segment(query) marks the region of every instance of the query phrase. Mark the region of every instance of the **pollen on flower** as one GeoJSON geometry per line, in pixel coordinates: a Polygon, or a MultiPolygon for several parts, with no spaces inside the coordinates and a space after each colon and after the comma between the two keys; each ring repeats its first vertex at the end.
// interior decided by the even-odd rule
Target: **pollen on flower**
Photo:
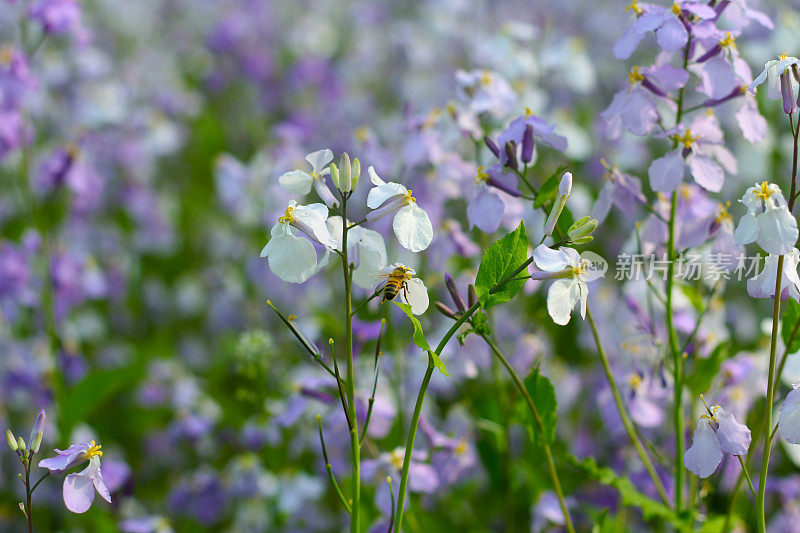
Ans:
{"type": "Polygon", "coordinates": [[[785,60],[787,57],[787,53],[783,53],[779,55],[778,59],[781,61],[785,60]]]}
{"type": "Polygon", "coordinates": [[[297,320],[298,316],[294,314],[290,314],[289,316],[288,314],[287,320],[290,321],[297,320]]]}
{"type": "Polygon", "coordinates": [[[369,134],[369,128],[365,124],[356,129],[354,133],[355,137],[360,143],[364,143],[368,140],[369,134]]]}
{"type": "Polygon", "coordinates": [[[292,213],[293,211],[293,207],[289,206],[290,207],[287,207],[283,216],[279,218],[278,217],[278,222],[281,223],[290,223],[294,221],[294,218],[292,213]]]}
{"type": "Polygon", "coordinates": [[[409,189],[405,196],[404,205],[408,205],[409,203],[416,202],[416,198],[414,197],[413,196],[413,191],[409,189]]]}
{"type": "Polygon", "coordinates": [[[632,85],[634,85],[645,80],[644,76],[641,72],[639,66],[634,66],[631,70],[628,76],[629,82],[632,85]]]}
{"type": "Polygon", "coordinates": [[[101,451],[102,445],[96,444],[94,440],[90,441],[90,445],[89,449],[85,452],[88,459],[95,456],[102,457],[104,453],[101,451]]]}
{"type": "Polygon", "coordinates": [[[700,137],[698,136],[692,136],[690,129],[687,129],[682,136],[679,135],[674,138],[679,142],[682,143],[685,148],[691,148],[692,144],[700,137]]]}
{"type": "Polygon", "coordinates": [[[760,185],[760,189],[753,190],[753,194],[755,194],[758,199],[765,201],[770,198],[774,191],[771,190],[768,182],[764,181],[760,185]]]}
{"type": "Polygon", "coordinates": [[[454,450],[455,454],[459,455],[463,455],[467,450],[467,443],[465,439],[461,439],[455,448],[454,450]]]}
{"type": "Polygon", "coordinates": [[[526,105],[525,110],[525,116],[528,117],[534,115],[533,111],[528,107],[526,105]]]}
{"type": "Polygon", "coordinates": [[[484,70],[482,73],[481,78],[481,83],[484,85],[488,85],[491,83],[492,79],[491,74],[488,70],[484,70]]]}
{"type": "Polygon", "coordinates": [[[398,470],[402,470],[404,459],[403,455],[403,451],[399,449],[395,449],[390,453],[389,457],[389,461],[392,465],[392,466],[398,470]]]}
{"type": "Polygon", "coordinates": [[[731,202],[729,201],[724,204],[719,204],[717,207],[716,222],[721,223],[727,221],[732,221],[732,217],[728,211],[729,206],[730,208],[731,202]]]}
{"type": "Polygon", "coordinates": [[[489,175],[485,172],[484,167],[480,166],[477,170],[477,175],[475,179],[475,183],[479,183],[478,184],[487,182],[489,178],[489,175]]]}
{"type": "Polygon", "coordinates": [[[681,13],[681,9],[677,2],[673,2],[672,8],[671,8],[673,13],[677,16],[680,16],[681,13]]]}
{"type": "Polygon", "coordinates": [[[636,389],[642,384],[642,380],[641,376],[637,373],[632,373],[628,378],[628,384],[632,387],[630,388],[636,389]]]}
{"type": "Polygon", "coordinates": [[[734,37],[731,32],[726,32],[724,38],[719,41],[719,45],[724,48],[728,47],[735,48],[736,41],[734,37]]]}
{"type": "Polygon", "coordinates": [[[634,12],[637,16],[641,16],[644,12],[642,9],[638,4],[636,0],[632,0],[630,4],[625,8],[625,11],[630,11],[634,12]]]}

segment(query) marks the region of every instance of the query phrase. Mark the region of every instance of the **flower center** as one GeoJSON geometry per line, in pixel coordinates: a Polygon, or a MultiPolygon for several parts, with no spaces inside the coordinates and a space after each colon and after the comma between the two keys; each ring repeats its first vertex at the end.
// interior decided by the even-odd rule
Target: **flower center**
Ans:
{"type": "Polygon", "coordinates": [[[643,381],[640,375],[636,373],[632,373],[628,378],[628,382],[632,389],[638,389],[642,382],[643,381]]]}
{"type": "Polygon", "coordinates": [[[634,66],[629,73],[628,77],[630,85],[634,85],[645,80],[644,74],[641,74],[639,66],[634,66]]]}
{"type": "Polygon", "coordinates": [[[467,443],[465,439],[462,439],[455,448],[454,452],[458,455],[463,455],[467,450],[467,443]]]}
{"type": "Polygon", "coordinates": [[[534,114],[532,110],[530,109],[531,108],[526,106],[525,109],[525,116],[528,117],[533,116],[534,114]]]}
{"type": "Polygon", "coordinates": [[[755,194],[758,199],[765,201],[770,198],[774,191],[771,190],[768,182],[765,181],[760,184],[760,190],[754,190],[752,194],[755,194]]]}
{"type": "Polygon", "coordinates": [[[290,207],[287,207],[283,216],[279,218],[278,217],[278,222],[281,223],[290,223],[294,221],[293,211],[293,207],[289,206],[290,207]]]}
{"type": "Polygon", "coordinates": [[[692,143],[699,139],[699,136],[692,136],[690,129],[687,129],[682,136],[676,136],[676,140],[683,144],[685,148],[689,149],[692,145],[692,143]]]}
{"type": "Polygon", "coordinates": [[[787,53],[783,53],[778,57],[779,61],[782,61],[786,59],[787,57],[787,53]]]}
{"type": "Polygon", "coordinates": [[[404,457],[400,450],[393,450],[390,454],[389,462],[398,470],[401,470],[403,466],[403,461],[404,457]]]}
{"type": "Polygon", "coordinates": [[[732,216],[728,213],[728,208],[732,202],[729,201],[724,204],[718,204],[717,209],[716,221],[721,224],[726,221],[732,221],[732,216]]]}
{"type": "Polygon", "coordinates": [[[681,9],[677,2],[673,2],[672,9],[671,7],[673,14],[675,14],[676,16],[680,16],[681,13],[681,9]]]}
{"type": "Polygon", "coordinates": [[[491,73],[488,71],[483,71],[482,75],[481,76],[481,83],[484,85],[488,85],[492,82],[491,73]]]}
{"type": "Polygon", "coordinates": [[[577,277],[585,273],[586,271],[586,266],[585,262],[581,262],[579,265],[570,267],[570,272],[573,277],[577,277]]]}
{"type": "Polygon", "coordinates": [[[481,183],[485,183],[489,180],[489,175],[485,172],[484,167],[480,166],[477,170],[477,175],[475,179],[475,183],[479,184],[481,183]]]}
{"type": "Polygon", "coordinates": [[[409,203],[416,202],[416,198],[413,195],[413,191],[409,189],[405,196],[404,203],[404,205],[408,205],[409,203]]]}
{"type": "Polygon", "coordinates": [[[640,16],[644,13],[642,9],[638,4],[636,0],[632,0],[630,4],[625,9],[625,11],[630,11],[634,12],[637,16],[640,16]]]}
{"type": "Polygon", "coordinates": [[[725,36],[724,37],[720,42],[719,40],[719,45],[724,48],[727,47],[731,47],[731,48],[735,47],[735,38],[732,34],[731,32],[726,32],[725,36]]]}
{"type": "Polygon", "coordinates": [[[88,459],[95,456],[102,457],[103,453],[101,450],[102,445],[97,444],[94,440],[90,441],[90,445],[89,449],[85,452],[87,460],[88,459]]]}

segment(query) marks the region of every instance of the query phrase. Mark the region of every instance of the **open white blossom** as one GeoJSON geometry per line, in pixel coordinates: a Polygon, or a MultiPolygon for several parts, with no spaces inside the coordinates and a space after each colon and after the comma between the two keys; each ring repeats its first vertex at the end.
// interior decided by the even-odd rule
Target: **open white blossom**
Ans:
{"type": "Polygon", "coordinates": [[[327,206],[337,205],[338,203],[325,181],[325,176],[330,174],[330,169],[327,165],[333,160],[333,155],[332,151],[328,149],[324,149],[308,154],[305,158],[313,168],[310,173],[300,170],[293,170],[285,173],[279,177],[279,184],[290,193],[305,195],[309,193],[313,185],[317,193],[327,206]]]}
{"type": "Polygon", "coordinates": [[[537,280],[550,279],[556,280],[549,288],[547,300],[547,306],[548,312],[556,324],[565,325],[570,321],[572,311],[579,301],[581,317],[585,318],[588,293],[588,287],[587,282],[592,281],[604,275],[605,270],[598,270],[595,266],[598,260],[605,264],[604,260],[592,252],[585,252],[583,256],[571,248],[561,248],[554,250],[543,244],[534,249],[533,257],[536,265],[541,271],[532,274],[532,278],[537,280]]]}
{"type": "Polygon", "coordinates": [[[767,96],[772,99],[776,100],[781,98],[780,76],[792,65],[799,63],[800,59],[783,54],[777,59],[768,61],[763,70],[746,89],[750,92],[755,93],[755,89],[766,80],[767,82],[767,96]]]}
{"type": "Polygon", "coordinates": [[[799,384],[793,386],[793,390],[789,392],[781,406],[778,424],[781,434],[786,441],[792,444],[800,444],[800,391],[798,388],[799,384]]]}
{"type": "MultiPolygon", "coordinates": [[[[773,298],[775,294],[778,260],[779,256],[771,254],[765,260],[764,269],[757,275],[747,281],[747,291],[750,296],[756,298],[773,298]]],[[[792,248],[791,252],[785,254],[781,282],[781,299],[784,300],[790,297],[800,301],[800,278],[797,271],[800,253],[797,248],[792,248]]]]}
{"type": "Polygon", "coordinates": [[[316,250],[309,238],[329,249],[336,249],[336,243],[327,227],[328,209],[324,204],[299,205],[294,201],[290,201],[285,211],[271,231],[271,239],[262,250],[260,255],[267,258],[271,270],[283,280],[294,283],[302,283],[315,274],[319,269],[316,250]]]}
{"type": "Polygon", "coordinates": [[[365,260],[371,264],[365,264],[359,276],[354,272],[353,280],[357,285],[374,290],[378,290],[384,287],[393,273],[396,278],[398,273],[394,271],[399,270],[403,271],[399,278],[401,286],[393,300],[409,305],[413,314],[418,315],[423,314],[429,306],[429,296],[423,281],[414,277],[416,273],[413,269],[401,263],[397,263],[387,266],[383,263],[378,265],[374,262],[378,260],[378,254],[372,255],[371,249],[367,255],[363,255],[369,248],[362,246],[362,264],[365,260]],[[378,266],[370,272],[370,266],[378,266]]]}
{"type": "Polygon", "coordinates": [[[748,211],[740,220],[734,234],[737,245],[744,245],[755,241],[765,251],[770,254],[780,255],[788,253],[794,246],[798,238],[798,229],[796,220],[791,213],[779,187],[765,181],[758,185],[748,188],[740,202],[746,206],[748,211]]]}
{"type": "MultiPolygon", "coordinates": [[[[357,225],[348,231],[348,248],[349,260],[357,266],[353,272],[353,280],[359,287],[370,288],[374,286],[375,278],[375,273],[384,268],[388,260],[385,243],[382,236],[377,232],[357,225]]],[[[336,245],[334,249],[341,250],[342,246],[342,236],[343,228],[341,216],[331,216],[326,223],[336,245]]]]}
{"type": "Polygon", "coordinates": [[[402,185],[394,182],[384,182],[377,174],[371,165],[367,171],[374,186],[368,193],[367,206],[372,210],[366,217],[371,221],[377,220],[387,215],[394,213],[393,226],[394,233],[402,246],[413,252],[419,252],[426,249],[431,243],[433,236],[433,228],[430,220],[426,212],[418,206],[412,192],[402,185]]]}

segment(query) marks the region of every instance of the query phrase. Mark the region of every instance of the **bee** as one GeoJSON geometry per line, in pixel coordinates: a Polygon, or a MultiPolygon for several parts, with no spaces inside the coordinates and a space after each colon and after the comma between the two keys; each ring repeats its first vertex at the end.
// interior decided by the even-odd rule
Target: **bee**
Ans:
{"type": "Polygon", "coordinates": [[[403,292],[403,297],[408,301],[408,296],[407,281],[412,278],[412,269],[399,265],[394,268],[390,273],[381,275],[386,279],[383,289],[383,295],[381,303],[393,300],[399,293],[403,292]]]}

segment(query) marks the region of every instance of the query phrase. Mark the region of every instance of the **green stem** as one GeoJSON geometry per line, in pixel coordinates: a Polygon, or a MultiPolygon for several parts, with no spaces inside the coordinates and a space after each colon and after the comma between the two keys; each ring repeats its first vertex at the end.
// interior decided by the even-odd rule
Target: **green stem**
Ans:
{"type": "Polygon", "coordinates": [[[660,497],[665,505],[669,506],[669,499],[663,484],[658,476],[654,466],[631,421],[623,402],[620,392],[613,375],[594,320],[590,309],[587,305],[586,316],[591,328],[601,362],[618,411],[624,426],[638,454],[650,476],[660,497]]]}
{"type": "Polygon", "coordinates": [[[782,278],[782,273],[785,256],[781,255],[778,259],[773,311],[773,317],[769,365],[764,418],[764,448],[760,472],[756,514],[758,531],[762,533],[766,532],[766,523],[765,510],[766,482],[768,471],[771,447],[772,412],[774,397],[774,387],[780,311],[782,278]]]}
{"type": "MultiPolygon", "coordinates": [[[[529,393],[513,368],[500,351],[494,342],[485,334],[481,334],[481,336],[489,346],[495,355],[505,367],[512,379],[516,387],[525,399],[529,409],[532,414],[540,435],[544,433],[543,424],[541,418],[529,393]]],[[[544,444],[544,450],[549,472],[565,521],[565,525],[569,533],[574,533],[575,530],[568,510],[566,506],[559,478],[553,459],[550,444],[544,444]]]]}
{"type": "Polygon", "coordinates": [[[344,495],[333,473],[331,465],[328,456],[324,440],[321,424],[321,416],[317,414],[318,428],[319,436],[324,459],[325,461],[325,467],[332,485],[340,500],[348,513],[351,513],[351,508],[344,495]]]}
{"type": "Polygon", "coordinates": [[[736,456],[740,464],[742,469],[742,473],[743,473],[749,485],[750,490],[754,500],[757,498],[757,494],[753,484],[746,465],[741,456],[736,456]]]}

